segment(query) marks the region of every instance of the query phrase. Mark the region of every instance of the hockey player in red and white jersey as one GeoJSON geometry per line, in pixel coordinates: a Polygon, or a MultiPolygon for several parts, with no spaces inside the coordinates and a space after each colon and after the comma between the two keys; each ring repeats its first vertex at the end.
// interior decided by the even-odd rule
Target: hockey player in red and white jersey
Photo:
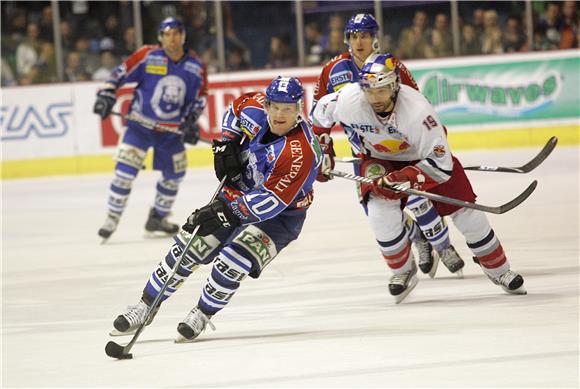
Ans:
{"type": "MultiPolygon", "coordinates": [[[[325,64],[320,74],[315,88],[314,107],[323,96],[337,91],[346,85],[359,81],[359,73],[365,61],[371,54],[379,52],[378,25],[372,14],[359,13],[351,17],[345,25],[344,40],[350,50],[333,58],[325,64]]],[[[450,241],[448,227],[429,199],[415,196],[411,196],[407,203],[407,207],[415,216],[418,227],[415,234],[411,238],[419,256],[418,263],[422,272],[434,277],[436,272],[439,258],[449,270],[462,278],[462,270],[464,263],[450,241]]],[[[396,57],[392,57],[392,61],[399,70],[401,83],[417,90],[419,89],[410,71],[396,57]]],[[[332,148],[328,141],[327,133],[315,127],[315,131],[323,148],[332,148]]],[[[319,176],[318,181],[327,181],[325,177],[319,176]]]]}
{"type": "MultiPolygon", "coordinates": [[[[418,283],[417,270],[410,246],[409,236],[413,234],[415,225],[405,225],[401,209],[406,203],[406,194],[385,189],[384,184],[402,184],[418,189],[471,202],[475,201],[476,196],[459,160],[452,155],[443,126],[433,107],[422,94],[410,87],[401,84],[397,68],[388,54],[372,54],[361,68],[360,82],[346,85],[337,92],[323,97],[313,112],[314,125],[323,128],[328,128],[337,122],[341,123],[347,132],[349,141],[358,154],[364,156],[360,169],[360,175],[375,179],[374,185],[362,184],[360,190],[361,200],[367,209],[367,214],[381,252],[392,272],[389,288],[397,303],[401,302],[418,283]]],[[[456,227],[464,236],[469,247],[490,280],[511,294],[525,294],[523,277],[512,271],[501,244],[483,212],[435,202],[435,206],[440,215],[451,217],[456,227]]],[[[331,166],[324,162],[320,172],[328,176],[331,166]]]]}

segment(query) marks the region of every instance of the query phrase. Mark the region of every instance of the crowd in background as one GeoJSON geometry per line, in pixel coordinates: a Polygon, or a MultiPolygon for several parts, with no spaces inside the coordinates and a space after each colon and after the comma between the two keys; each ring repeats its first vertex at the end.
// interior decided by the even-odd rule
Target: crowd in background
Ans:
{"type": "MultiPolygon", "coordinates": [[[[533,2],[533,47],[529,47],[522,2],[460,2],[460,55],[492,54],[577,48],[580,37],[577,1],[549,2],[533,2]]],[[[133,15],[134,6],[130,1],[104,2],[59,2],[60,20],[59,29],[63,51],[64,81],[106,80],[112,69],[138,48],[133,15]]],[[[285,1],[254,4],[246,2],[222,2],[226,71],[298,66],[298,59],[293,2],[285,1]]],[[[58,81],[51,2],[2,2],[1,60],[2,86],[26,85],[58,81]]],[[[429,9],[424,5],[396,5],[383,11],[384,34],[381,38],[381,47],[403,59],[439,58],[452,56],[454,52],[448,3],[442,2],[437,7],[429,9]]],[[[211,74],[219,71],[215,19],[215,5],[211,2],[140,2],[144,43],[156,44],[158,22],[167,16],[178,16],[186,25],[186,46],[206,63],[211,74]]],[[[332,12],[317,12],[317,1],[304,3],[305,17],[305,65],[310,66],[321,65],[334,56],[347,50],[343,40],[344,22],[355,12],[374,12],[372,8],[332,12]]]]}

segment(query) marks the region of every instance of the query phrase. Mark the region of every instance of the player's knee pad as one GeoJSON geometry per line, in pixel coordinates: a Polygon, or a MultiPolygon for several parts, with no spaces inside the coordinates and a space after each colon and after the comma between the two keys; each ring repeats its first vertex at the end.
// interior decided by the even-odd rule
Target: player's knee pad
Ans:
{"type": "MultiPolygon", "coordinates": [[[[207,264],[212,262],[218,253],[221,243],[214,235],[209,235],[204,237],[196,235],[186,254],[184,259],[199,264],[207,264]]],[[[181,229],[173,238],[177,246],[182,251],[191,237],[191,234],[181,229]]]]}
{"type": "Polygon", "coordinates": [[[129,144],[121,143],[117,149],[114,158],[115,161],[125,164],[138,170],[142,168],[146,155],[146,151],[129,144]]]}
{"type": "Polygon", "coordinates": [[[252,269],[249,275],[254,278],[258,278],[263,269],[277,256],[278,252],[274,240],[266,233],[255,225],[250,225],[245,228],[232,240],[231,248],[231,253],[234,253],[248,260],[252,263],[252,269]]]}

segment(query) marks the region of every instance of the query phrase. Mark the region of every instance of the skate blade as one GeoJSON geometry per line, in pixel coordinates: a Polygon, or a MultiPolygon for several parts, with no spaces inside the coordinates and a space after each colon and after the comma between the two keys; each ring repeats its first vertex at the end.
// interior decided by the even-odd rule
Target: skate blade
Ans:
{"type": "Polygon", "coordinates": [[[109,335],[114,337],[118,336],[122,336],[131,335],[135,334],[136,330],[129,331],[125,332],[121,332],[115,329],[111,330],[113,331],[110,331],[109,335]]]}
{"type": "Polygon", "coordinates": [[[184,337],[180,334],[179,333],[176,339],[175,337],[174,343],[179,344],[188,343],[192,343],[195,341],[195,337],[194,339],[188,339],[184,337]]]}
{"type": "Polygon", "coordinates": [[[464,277],[463,271],[464,270],[460,269],[458,270],[454,273],[452,273],[456,275],[458,279],[463,279],[464,277]]]}
{"type": "Polygon", "coordinates": [[[408,287],[407,288],[404,292],[396,296],[394,296],[395,298],[395,303],[398,304],[402,302],[411,292],[416,286],[418,283],[418,279],[415,275],[411,280],[408,287]]]}
{"type": "Polygon", "coordinates": [[[506,292],[510,294],[521,295],[525,295],[527,294],[527,290],[525,289],[523,285],[518,288],[514,290],[510,290],[507,288],[502,286],[502,287],[506,292]]]}
{"type": "Polygon", "coordinates": [[[439,258],[438,254],[434,254],[433,257],[433,264],[431,269],[429,273],[428,272],[429,277],[433,279],[435,277],[438,267],[439,262],[439,258]]]}
{"type": "Polygon", "coordinates": [[[144,238],[151,239],[158,239],[172,237],[176,234],[174,234],[167,233],[160,231],[145,231],[144,236],[144,238]]]}

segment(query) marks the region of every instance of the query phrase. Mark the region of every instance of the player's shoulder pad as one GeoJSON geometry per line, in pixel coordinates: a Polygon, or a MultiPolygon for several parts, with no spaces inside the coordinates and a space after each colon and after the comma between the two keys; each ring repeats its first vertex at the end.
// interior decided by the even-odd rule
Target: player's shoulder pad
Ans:
{"type": "Polygon", "coordinates": [[[250,92],[243,94],[233,101],[232,105],[235,115],[239,116],[240,112],[246,108],[251,107],[262,109],[264,108],[265,96],[264,92],[250,92]]]}

